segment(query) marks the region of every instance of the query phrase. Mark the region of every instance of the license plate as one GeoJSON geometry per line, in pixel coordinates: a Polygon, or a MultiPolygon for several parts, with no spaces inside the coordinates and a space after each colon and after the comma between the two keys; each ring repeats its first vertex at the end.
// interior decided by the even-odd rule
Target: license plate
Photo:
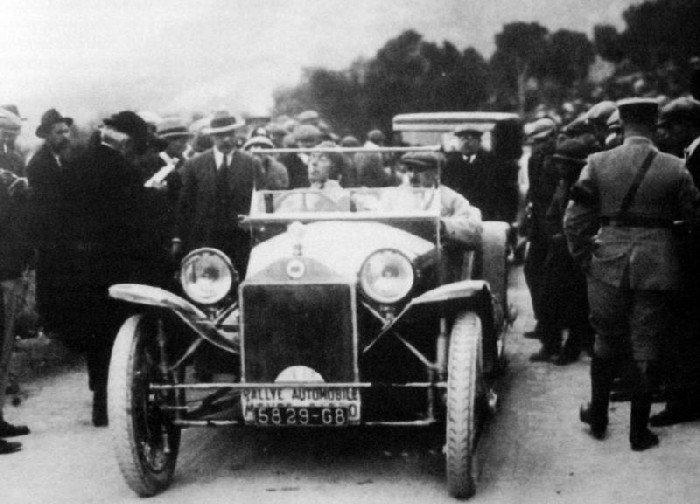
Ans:
{"type": "Polygon", "coordinates": [[[261,407],[255,409],[255,424],[260,425],[283,426],[341,426],[349,424],[348,408],[332,407],[261,407]]]}

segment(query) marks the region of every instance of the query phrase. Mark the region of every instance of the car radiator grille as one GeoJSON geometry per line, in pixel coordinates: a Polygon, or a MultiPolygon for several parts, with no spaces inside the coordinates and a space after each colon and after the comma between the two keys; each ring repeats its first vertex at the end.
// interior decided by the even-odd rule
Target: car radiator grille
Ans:
{"type": "Polygon", "coordinates": [[[245,380],[249,382],[272,382],[286,368],[292,366],[308,366],[320,374],[326,382],[354,382],[356,362],[352,319],[353,309],[352,286],[346,284],[292,285],[267,285],[243,285],[242,292],[242,312],[245,380]]]}

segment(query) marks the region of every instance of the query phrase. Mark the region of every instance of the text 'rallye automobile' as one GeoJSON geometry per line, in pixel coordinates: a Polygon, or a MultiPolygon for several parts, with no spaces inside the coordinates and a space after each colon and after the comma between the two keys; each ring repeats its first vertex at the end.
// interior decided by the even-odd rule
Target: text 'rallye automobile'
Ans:
{"type": "MultiPolygon", "coordinates": [[[[172,479],[183,427],[237,425],[248,428],[334,428],[377,425],[414,426],[444,425],[447,484],[451,496],[466,497],[474,492],[473,456],[480,418],[493,408],[496,399],[489,385],[503,358],[503,336],[510,319],[506,296],[506,222],[484,222],[483,232],[469,249],[456,251],[446,247],[441,236],[441,205],[438,188],[388,187],[342,189],[342,195],[331,199],[315,190],[254,191],[250,213],[241,223],[250,230],[253,246],[245,278],[240,281],[228,257],[216,249],[195,249],[183,259],[180,278],[185,298],[152,286],[125,284],[111,286],[110,295],[144,307],[124,323],[114,344],[109,381],[109,414],[120,468],[129,486],[140,496],[151,496],[166,488],[172,479]]],[[[375,149],[392,153],[412,150],[439,151],[439,147],[375,149]]],[[[353,152],[335,147],[331,152],[353,152]]]]}

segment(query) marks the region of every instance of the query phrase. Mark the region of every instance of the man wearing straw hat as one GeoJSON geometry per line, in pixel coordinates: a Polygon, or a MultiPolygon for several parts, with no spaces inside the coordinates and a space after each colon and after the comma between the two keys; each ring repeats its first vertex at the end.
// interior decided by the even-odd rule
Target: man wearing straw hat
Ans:
{"type": "Polygon", "coordinates": [[[249,213],[255,175],[262,171],[260,161],[251,155],[236,149],[236,131],[246,125],[242,120],[225,111],[214,114],[205,132],[213,137],[214,147],[187,161],[181,173],[182,187],[179,197],[172,251],[175,256],[199,247],[215,247],[229,256],[240,275],[244,276],[250,251],[249,236],[238,225],[239,216],[249,213]]]}

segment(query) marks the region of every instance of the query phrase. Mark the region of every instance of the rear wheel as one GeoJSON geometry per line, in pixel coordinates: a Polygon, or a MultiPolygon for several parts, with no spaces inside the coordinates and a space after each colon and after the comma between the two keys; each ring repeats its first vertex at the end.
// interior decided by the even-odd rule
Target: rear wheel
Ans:
{"type": "Polygon", "coordinates": [[[474,454],[477,426],[477,402],[480,392],[477,388],[481,366],[481,340],[482,334],[480,318],[473,311],[458,315],[451,331],[448,363],[447,419],[446,424],[446,466],[448,493],[451,497],[464,498],[471,497],[475,493],[474,454]]]}
{"type": "Polygon", "coordinates": [[[142,497],[155,495],[169,486],[175,467],[180,441],[180,428],[174,425],[168,415],[161,408],[164,398],[161,393],[150,390],[150,383],[162,383],[159,367],[160,351],[157,340],[157,327],[155,321],[140,315],[135,315],[126,320],[119,331],[113,349],[109,375],[108,403],[110,424],[118,463],[123,476],[131,489],[142,497]]]}

